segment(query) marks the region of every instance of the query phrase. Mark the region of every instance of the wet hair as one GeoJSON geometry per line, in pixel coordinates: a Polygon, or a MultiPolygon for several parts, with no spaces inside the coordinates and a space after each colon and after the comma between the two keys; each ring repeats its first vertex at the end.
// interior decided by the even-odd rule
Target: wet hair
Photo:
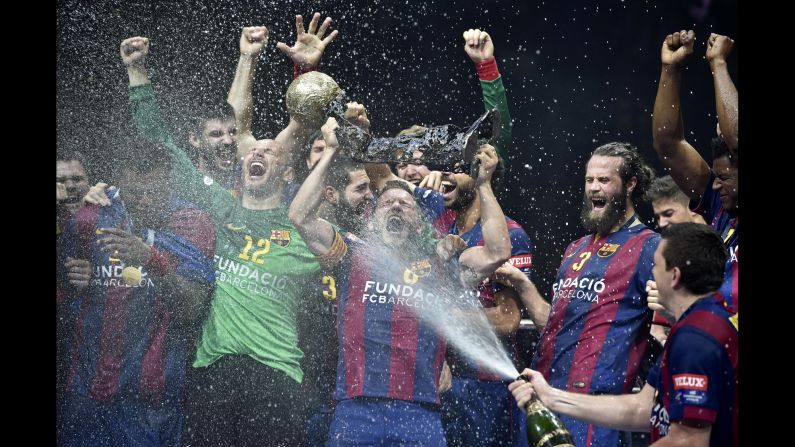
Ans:
{"type": "Polygon", "coordinates": [[[199,105],[197,107],[193,115],[192,126],[192,131],[199,135],[203,130],[206,122],[210,120],[216,119],[220,120],[235,119],[235,115],[233,107],[223,99],[215,102],[199,105]]]}
{"type": "Polygon", "coordinates": [[[651,183],[645,195],[645,201],[652,202],[663,199],[670,199],[685,206],[689,206],[690,199],[678,186],[670,175],[656,178],[651,183]]]}
{"type": "Polygon", "coordinates": [[[667,241],[665,248],[662,253],[665,263],[665,269],[670,270],[675,267],[679,268],[682,274],[682,283],[689,292],[696,294],[705,294],[716,291],[721,287],[724,279],[724,267],[728,256],[723,242],[720,236],[709,226],[695,223],[677,223],[666,227],[661,234],[663,240],[667,241]]]}
{"type": "Polygon", "coordinates": [[[161,143],[151,140],[145,140],[133,137],[125,140],[121,140],[117,150],[117,155],[113,163],[113,180],[118,183],[120,178],[124,172],[130,171],[138,175],[144,175],[160,169],[171,172],[171,159],[167,148],[161,143]]]}
{"type": "Polygon", "coordinates": [[[61,161],[65,162],[72,161],[78,161],[87,173],[88,168],[87,159],[83,153],[77,150],[69,149],[57,149],[56,157],[56,161],[61,161]]]}
{"type": "Polygon", "coordinates": [[[338,191],[342,192],[351,181],[350,173],[355,171],[364,169],[364,165],[354,161],[345,155],[339,154],[334,160],[331,167],[325,184],[333,187],[338,191]]]}
{"type": "Polygon", "coordinates": [[[654,178],[655,174],[652,168],[646,164],[638,152],[637,148],[626,142],[610,142],[595,149],[592,154],[591,158],[596,155],[621,158],[622,162],[619,168],[619,175],[625,187],[627,183],[632,177],[636,178],[637,182],[631,196],[633,203],[643,199],[646,191],[654,178]]]}
{"type": "Polygon", "coordinates": [[[712,157],[713,161],[720,158],[725,157],[728,159],[731,166],[736,168],[738,164],[738,151],[736,156],[731,152],[725,140],[721,137],[715,137],[711,139],[710,145],[712,153],[712,157]]]}
{"type": "Polygon", "coordinates": [[[414,198],[414,196],[411,190],[404,180],[392,180],[385,182],[377,197],[379,198],[386,193],[389,189],[400,189],[405,191],[414,198]]]}

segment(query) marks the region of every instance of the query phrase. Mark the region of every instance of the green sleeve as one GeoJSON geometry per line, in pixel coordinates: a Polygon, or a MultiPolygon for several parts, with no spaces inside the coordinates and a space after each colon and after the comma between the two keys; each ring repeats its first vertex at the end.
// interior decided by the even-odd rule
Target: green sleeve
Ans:
{"type": "Polygon", "coordinates": [[[492,81],[480,80],[484,103],[486,111],[495,108],[500,112],[501,126],[500,136],[494,143],[496,149],[499,155],[507,162],[507,154],[511,144],[512,138],[512,125],[505,89],[500,75],[498,78],[492,81]]]}
{"type": "Polygon", "coordinates": [[[176,146],[167,130],[158,105],[155,100],[154,91],[151,83],[138,86],[129,87],[129,99],[131,104],[134,123],[140,136],[162,143],[166,148],[171,159],[172,166],[171,173],[172,189],[179,197],[190,202],[207,211],[216,222],[220,221],[233,205],[235,200],[228,191],[198,170],[190,160],[185,152],[176,146]]]}

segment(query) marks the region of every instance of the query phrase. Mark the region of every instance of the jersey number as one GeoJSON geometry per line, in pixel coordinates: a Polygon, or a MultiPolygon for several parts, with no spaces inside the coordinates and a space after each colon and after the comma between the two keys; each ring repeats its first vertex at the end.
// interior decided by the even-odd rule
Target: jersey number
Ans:
{"type": "Polygon", "coordinates": [[[266,239],[258,239],[256,246],[263,248],[254,252],[249,258],[249,252],[253,247],[253,238],[249,235],[244,235],[247,243],[241,254],[239,256],[240,259],[247,260],[251,260],[258,264],[264,264],[265,260],[259,257],[269,252],[270,248],[270,241],[266,239]]]}
{"type": "Polygon", "coordinates": [[[591,256],[591,252],[585,252],[578,255],[581,259],[580,261],[572,265],[572,269],[575,271],[580,271],[582,268],[584,264],[591,256]]]}
{"type": "Polygon", "coordinates": [[[329,275],[324,275],[322,278],[322,284],[325,286],[322,292],[325,299],[332,301],[336,300],[337,295],[335,279],[329,275]]]}

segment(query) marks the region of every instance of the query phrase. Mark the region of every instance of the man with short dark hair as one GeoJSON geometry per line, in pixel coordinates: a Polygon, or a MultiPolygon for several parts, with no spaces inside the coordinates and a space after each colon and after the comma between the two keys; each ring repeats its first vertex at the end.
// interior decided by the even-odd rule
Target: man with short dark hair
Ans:
{"type": "Polygon", "coordinates": [[[668,225],[676,223],[692,222],[706,224],[703,217],[689,208],[690,199],[678,186],[670,175],[655,178],[652,182],[646,194],[646,200],[650,202],[652,206],[655,220],[660,230],[664,230],[668,225]]]}
{"type": "Polygon", "coordinates": [[[530,381],[517,380],[510,385],[513,394],[523,409],[534,393],[550,410],[592,423],[632,431],[651,431],[653,446],[676,445],[720,447],[738,446],[738,339],[737,319],[714,298],[723,281],[723,268],[727,254],[720,236],[707,226],[694,223],[672,224],[663,231],[661,241],[654,254],[654,277],[658,285],[661,301],[673,314],[676,320],[661,356],[640,393],[617,396],[591,396],[561,390],[559,386],[550,386],[540,372],[526,368],[523,373],[530,381]]]}

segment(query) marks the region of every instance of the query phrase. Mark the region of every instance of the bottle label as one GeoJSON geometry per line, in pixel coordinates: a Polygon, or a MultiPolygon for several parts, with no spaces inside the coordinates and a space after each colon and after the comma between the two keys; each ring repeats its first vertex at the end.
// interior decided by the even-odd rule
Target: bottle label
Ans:
{"type": "MultiPolygon", "coordinates": [[[[540,447],[544,445],[549,440],[556,436],[570,436],[567,430],[561,429],[557,429],[553,431],[546,434],[537,442],[535,447],[540,447]]],[[[554,444],[553,447],[576,447],[572,444],[566,443],[560,444],[554,444]]]]}

